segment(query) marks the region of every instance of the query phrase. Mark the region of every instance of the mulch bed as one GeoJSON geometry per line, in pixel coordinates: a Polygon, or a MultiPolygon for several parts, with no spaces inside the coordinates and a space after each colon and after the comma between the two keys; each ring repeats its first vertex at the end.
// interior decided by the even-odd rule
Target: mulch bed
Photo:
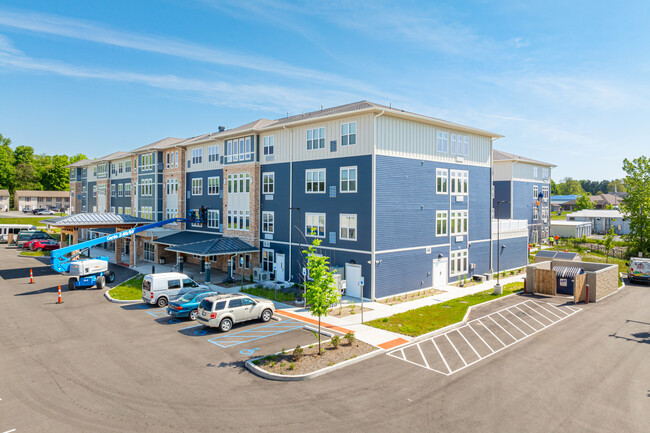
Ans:
{"type": "Polygon", "coordinates": [[[342,362],[376,350],[376,347],[370,345],[360,341],[356,340],[350,345],[343,340],[336,350],[328,343],[321,343],[324,352],[319,356],[317,342],[310,348],[305,346],[303,356],[296,362],[292,356],[293,350],[289,350],[284,354],[270,355],[253,362],[258,366],[267,371],[277,374],[286,375],[298,375],[310,373],[342,362]]]}
{"type": "MultiPolygon", "coordinates": [[[[356,315],[361,313],[361,309],[360,305],[341,305],[341,307],[334,307],[328,314],[328,316],[333,317],[346,317],[352,315],[356,315]]],[[[363,310],[365,312],[372,311],[371,308],[364,307],[363,310]]]]}
{"type": "Polygon", "coordinates": [[[439,294],[444,293],[443,291],[434,289],[429,289],[402,295],[398,295],[380,300],[379,302],[388,305],[395,305],[400,303],[414,300],[436,295],[439,294]]]}

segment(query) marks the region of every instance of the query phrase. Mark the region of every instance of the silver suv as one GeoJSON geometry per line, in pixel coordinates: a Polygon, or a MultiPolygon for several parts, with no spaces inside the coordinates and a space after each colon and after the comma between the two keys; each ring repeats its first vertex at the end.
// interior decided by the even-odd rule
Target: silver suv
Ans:
{"type": "Polygon", "coordinates": [[[223,294],[204,298],[198,308],[197,320],[199,324],[209,327],[216,327],[222,332],[228,332],[232,327],[234,323],[238,323],[250,320],[259,319],[267,323],[272,317],[275,311],[274,305],[272,301],[264,299],[253,299],[248,296],[241,294],[223,294]]]}

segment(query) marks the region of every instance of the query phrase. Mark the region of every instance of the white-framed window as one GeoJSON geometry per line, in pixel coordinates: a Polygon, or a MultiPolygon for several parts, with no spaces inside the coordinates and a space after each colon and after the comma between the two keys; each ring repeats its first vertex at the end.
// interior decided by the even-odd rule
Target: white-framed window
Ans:
{"type": "Polygon", "coordinates": [[[208,210],[207,213],[207,227],[209,228],[218,229],[219,227],[219,210],[208,210]]]}
{"type": "Polygon", "coordinates": [[[455,195],[468,195],[468,180],[469,172],[465,170],[450,170],[451,193],[455,195]]]}
{"type": "Polygon", "coordinates": [[[166,168],[169,169],[171,165],[171,158],[173,154],[173,152],[167,152],[166,155],[166,168]]]}
{"type": "Polygon", "coordinates": [[[141,160],[141,169],[144,171],[152,170],[153,168],[153,153],[147,153],[149,154],[144,154],[140,156],[141,160]]]}
{"type": "Polygon", "coordinates": [[[273,273],[274,271],[274,267],[275,261],[274,259],[275,255],[274,250],[270,249],[263,249],[262,252],[262,259],[261,263],[263,271],[265,271],[273,273]]]}
{"type": "Polygon", "coordinates": [[[95,185],[93,185],[93,197],[97,197],[97,186],[95,185]]]}
{"type": "Polygon", "coordinates": [[[306,169],[306,193],[325,193],[325,187],[326,169],[306,169]]]}
{"type": "Polygon", "coordinates": [[[548,220],[548,208],[544,207],[542,207],[541,212],[542,219],[545,224],[548,220]]]}
{"type": "Polygon", "coordinates": [[[125,183],[124,186],[124,193],[125,197],[129,197],[131,196],[131,192],[132,186],[130,183],[125,183]]]}
{"type": "Polygon", "coordinates": [[[130,173],[131,171],[131,161],[127,161],[124,163],[125,167],[125,171],[126,173],[130,173]]]}
{"type": "Polygon", "coordinates": [[[100,177],[106,177],[106,176],[108,172],[108,164],[106,163],[102,163],[97,166],[97,176],[100,177]]]}
{"type": "Polygon", "coordinates": [[[246,193],[250,192],[250,173],[239,173],[237,174],[228,174],[228,194],[246,193]]]}
{"type": "Polygon", "coordinates": [[[150,220],[153,219],[153,215],[152,208],[151,206],[144,206],[140,208],[140,216],[141,218],[150,219],[150,220]]]}
{"type": "Polygon", "coordinates": [[[117,185],[117,193],[118,197],[123,197],[124,193],[124,184],[121,183],[117,185]]]}
{"type": "Polygon", "coordinates": [[[131,215],[131,208],[129,207],[125,207],[124,210],[124,214],[127,215],[131,215]]]}
{"type": "Polygon", "coordinates": [[[152,196],[153,194],[153,180],[151,179],[143,179],[141,182],[141,196],[152,196]]]}
{"type": "Polygon", "coordinates": [[[448,236],[448,211],[436,211],[436,236],[448,236]]]}
{"type": "Polygon", "coordinates": [[[220,178],[218,177],[208,177],[207,181],[208,187],[208,195],[218,195],[220,191],[220,178]]]}
{"type": "Polygon", "coordinates": [[[274,233],[274,212],[272,211],[263,211],[262,214],[262,232],[265,233],[270,233],[270,234],[274,233]]]}
{"type": "Polygon", "coordinates": [[[217,145],[211,145],[213,146],[208,146],[208,162],[218,162],[219,160],[219,146],[217,145]]]}
{"type": "Polygon", "coordinates": [[[198,195],[202,195],[203,193],[203,179],[201,178],[193,178],[191,181],[191,190],[192,196],[198,195]]]}
{"type": "Polygon", "coordinates": [[[325,238],[325,233],[326,213],[305,213],[305,235],[310,237],[325,238]]]}
{"type": "Polygon", "coordinates": [[[93,166],[93,177],[96,177],[97,175],[97,166],[93,166]]]}
{"type": "Polygon", "coordinates": [[[307,130],[307,150],[320,149],[325,149],[325,128],[323,127],[319,128],[311,129],[307,130]]]}
{"type": "Polygon", "coordinates": [[[533,199],[537,199],[538,198],[539,190],[537,185],[534,185],[533,188],[533,199]]]}
{"type": "Polygon", "coordinates": [[[274,194],[274,183],[275,173],[273,172],[264,172],[262,178],[263,176],[263,194],[274,194]]]}
{"type": "Polygon", "coordinates": [[[111,197],[116,197],[116,184],[111,184],[111,197]]]}
{"type": "Polygon", "coordinates": [[[194,148],[196,149],[192,149],[192,164],[198,164],[202,163],[202,148],[194,148]]]}
{"type": "Polygon", "coordinates": [[[538,219],[539,215],[538,207],[537,206],[533,206],[533,219],[534,221],[538,219]]]}
{"type": "Polygon", "coordinates": [[[266,155],[274,155],[274,136],[268,136],[263,138],[263,154],[266,155]]]}
{"type": "Polygon", "coordinates": [[[546,200],[549,198],[549,187],[547,186],[543,186],[542,189],[543,199],[546,200]]]}
{"type": "Polygon", "coordinates": [[[451,211],[450,216],[450,235],[458,235],[467,234],[468,230],[468,211],[451,211]]]}
{"type": "Polygon", "coordinates": [[[357,126],[356,122],[351,122],[349,123],[345,123],[341,124],[341,146],[356,145],[357,126]]]}
{"type": "Polygon", "coordinates": [[[172,195],[177,194],[179,186],[179,180],[177,179],[167,179],[166,184],[166,191],[167,195],[172,195]]]}
{"type": "Polygon", "coordinates": [[[118,207],[117,209],[117,213],[119,214],[123,214],[123,207],[118,207]]]}
{"type": "Polygon", "coordinates": [[[166,219],[178,218],[178,209],[174,208],[167,208],[166,211],[166,219]]]}
{"type": "Polygon", "coordinates": [[[114,214],[116,209],[114,206],[111,206],[110,210],[111,211],[109,212],[114,214]]]}
{"type": "Polygon", "coordinates": [[[123,172],[123,164],[124,166],[123,162],[119,162],[117,165],[118,169],[117,170],[118,174],[124,173],[123,172]]]}
{"type": "Polygon", "coordinates": [[[451,252],[450,257],[450,276],[462,275],[467,273],[468,269],[468,250],[461,250],[457,251],[451,252]]]}
{"type": "Polygon", "coordinates": [[[342,167],[340,170],[340,193],[357,193],[357,166],[351,167],[342,167]]]}
{"type": "Polygon", "coordinates": [[[448,151],[448,133],[446,132],[438,131],[437,134],[437,146],[436,148],[438,153],[447,153],[448,151]]]}
{"type": "Polygon", "coordinates": [[[549,177],[549,168],[542,168],[542,178],[544,179],[548,179],[549,177]]]}
{"type": "Polygon", "coordinates": [[[533,169],[533,176],[534,178],[538,178],[538,167],[534,166],[533,169]]]}
{"type": "Polygon", "coordinates": [[[230,208],[227,212],[227,225],[228,229],[235,230],[250,231],[250,211],[236,210],[230,210],[230,208]]]}
{"type": "Polygon", "coordinates": [[[467,136],[463,136],[458,134],[450,134],[451,148],[451,154],[462,156],[467,156],[469,152],[469,139],[467,136]]]}
{"type": "Polygon", "coordinates": [[[226,141],[226,150],[227,154],[226,156],[227,162],[233,162],[249,160],[253,160],[253,149],[251,137],[244,138],[236,139],[226,141]]]}
{"type": "Polygon", "coordinates": [[[442,169],[438,168],[436,171],[436,190],[437,194],[448,194],[448,169],[442,169]]]}
{"type": "Polygon", "coordinates": [[[340,230],[339,237],[342,240],[357,241],[357,214],[340,214],[340,224],[339,226],[340,230]]]}

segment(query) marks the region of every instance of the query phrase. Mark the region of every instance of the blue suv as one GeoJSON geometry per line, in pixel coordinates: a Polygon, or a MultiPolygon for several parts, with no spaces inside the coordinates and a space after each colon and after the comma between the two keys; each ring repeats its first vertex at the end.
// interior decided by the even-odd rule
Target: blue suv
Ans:
{"type": "Polygon", "coordinates": [[[193,321],[196,320],[197,314],[197,309],[201,301],[206,297],[218,295],[219,292],[195,290],[186,293],[169,303],[167,309],[167,314],[174,317],[186,317],[193,321]]]}

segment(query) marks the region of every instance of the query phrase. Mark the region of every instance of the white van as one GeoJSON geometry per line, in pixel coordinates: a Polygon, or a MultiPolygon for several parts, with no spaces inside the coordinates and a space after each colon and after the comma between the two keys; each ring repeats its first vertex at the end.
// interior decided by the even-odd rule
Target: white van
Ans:
{"type": "Polygon", "coordinates": [[[208,286],[198,284],[186,275],[181,273],[173,272],[168,273],[148,274],[144,276],[142,287],[142,300],[146,303],[152,304],[162,308],[168,305],[169,301],[191,290],[211,290],[208,286]]]}
{"type": "Polygon", "coordinates": [[[636,281],[650,283],[650,258],[639,258],[631,257],[628,266],[628,278],[630,282],[636,281]]]}

